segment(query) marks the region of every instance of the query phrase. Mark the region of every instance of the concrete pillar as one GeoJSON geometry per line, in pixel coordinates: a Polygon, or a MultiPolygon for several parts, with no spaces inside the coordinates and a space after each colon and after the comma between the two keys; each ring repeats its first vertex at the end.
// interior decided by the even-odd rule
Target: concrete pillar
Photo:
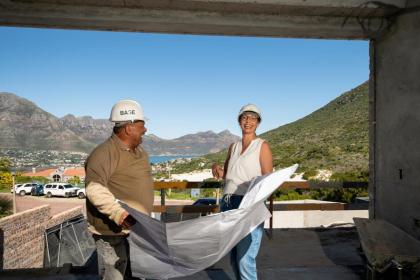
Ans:
{"type": "Polygon", "coordinates": [[[414,8],[405,12],[397,17],[390,31],[383,36],[372,40],[371,46],[370,119],[371,138],[370,144],[371,152],[370,168],[372,177],[370,195],[373,199],[369,217],[383,219],[395,225],[420,240],[420,10],[414,8]]]}

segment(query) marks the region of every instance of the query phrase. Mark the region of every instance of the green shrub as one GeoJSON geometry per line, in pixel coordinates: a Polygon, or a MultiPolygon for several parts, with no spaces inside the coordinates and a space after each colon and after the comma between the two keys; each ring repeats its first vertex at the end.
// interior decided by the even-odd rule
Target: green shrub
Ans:
{"type": "Polygon", "coordinates": [[[311,190],[311,196],[315,199],[319,200],[339,202],[346,203],[350,203],[354,202],[356,197],[359,196],[368,196],[367,189],[363,188],[336,188],[332,189],[330,188],[326,188],[324,189],[311,190]]]}
{"type": "Polygon", "coordinates": [[[79,177],[78,176],[74,176],[67,181],[68,183],[73,185],[76,186],[80,185],[81,183],[81,181],[79,177]]]}
{"type": "Polygon", "coordinates": [[[315,177],[318,173],[318,171],[316,170],[309,170],[307,171],[306,171],[302,177],[303,179],[307,180],[311,178],[311,177],[315,177]]]}
{"type": "Polygon", "coordinates": [[[298,200],[311,199],[327,201],[339,202],[346,203],[350,203],[354,202],[356,197],[361,196],[368,196],[367,189],[363,188],[321,188],[323,189],[301,190],[300,189],[294,190],[281,190],[276,192],[275,196],[275,200],[281,201],[286,200],[298,200]]]}
{"type": "Polygon", "coordinates": [[[17,174],[17,176],[15,178],[15,183],[26,183],[37,182],[43,184],[45,184],[51,182],[49,179],[41,176],[23,176],[19,174],[17,174]]]}
{"type": "Polygon", "coordinates": [[[280,201],[294,200],[298,200],[311,199],[311,197],[309,194],[300,192],[299,190],[294,190],[286,191],[280,190],[282,191],[278,191],[275,195],[275,200],[280,201]]]}
{"type": "Polygon", "coordinates": [[[369,180],[369,172],[365,170],[356,170],[358,171],[340,173],[340,172],[335,173],[329,178],[334,181],[349,182],[368,182],[369,180]]]}
{"type": "Polygon", "coordinates": [[[9,172],[4,171],[0,171],[0,190],[10,190],[10,189],[12,186],[13,178],[11,173],[9,172]]]}
{"type": "Polygon", "coordinates": [[[11,200],[4,197],[0,197],[0,218],[3,217],[7,216],[11,214],[12,214],[12,206],[13,208],[12,202],[11,200]]]}

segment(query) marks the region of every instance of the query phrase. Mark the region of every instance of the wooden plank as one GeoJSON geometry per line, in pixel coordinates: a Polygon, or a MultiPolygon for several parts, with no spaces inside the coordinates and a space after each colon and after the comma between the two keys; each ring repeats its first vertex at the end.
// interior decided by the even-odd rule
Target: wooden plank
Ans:
{"type": "Polygon", "coordinates": [[[281,188],[279,189],[286,190],[303,189],[309,189],[310,187],[309,182],[307,181],[287,181],[278,187],[281,188]]]}
{"type": "MultiPolygon", "coordinates": [[[[345,182],[334,184],[321,183],[318,185],[316,185],[307,181],[287,181],[278,187],[283,190],[306,189],[336,188],[367,188],[368,186],[367,182],[345,182]]],[[[156,190],[173,188],[174,189],[180,189],[203,188],[222,188],[223,186],[222,181],[199,182],[195,182],[179,181],[175,182],[156,181],[154,184],[154,189],[156,190]]]]}
{"type": "Polygon", "coordinates": [[[166,189],[181,189],[202,188],[220,188],[222,187],[222,183],[218,181],[210,182],[191,182],[183,181],[173,182],[157,181],[155,182],[154,183],[154,188],[155,190],[166,189]]]}
{"type": "Polygon", "coordinates": [[[341,210],[345,210],[345,204],[343,203],[303,203],[301,204],[289,203],[287,204],[275,204],[274,207],[274,211],[298,211],[317,210],[330,211],[341,210]]]}
{"type": "MultiPolygon", "coordinates": [[[[295,204],[291,203],[289,204],[277,204],[270,208],[270,212],[273,213],[273,211],[299,211],[316,210],[329,211],[342,210],[346,210],[345,203],[315,203],[295,204]]],[[[166,212],[171,213],[209,213],[207,212],[218,213],[219,211],[219,206],[217,205],[202,206],[186,205],[153,205],[153,212],[158,212],[162,213],[166,212]]]]}
{"type": "Polygon", "coordinates": [[[153,212],[168,213],[217,213],[220,211],[218,205],[201,206],[187,205],[170,205],[172,206],[164,205],[154,205],[153,208],[153,212]]]}
{"type": "MultiPolygon", "coordinates": [[[[221,188],[223,185],[221,181],[199,182],[193,182],[181,181],[175,182],[156,181],[154,184],[154,190],[167,189],[180,189],[203,188],[221,188]]],[[[309,182],[305,181],[287,181],[278,187],[286,190],[299,189],[309,189],[310,187],[309,182]]]]}

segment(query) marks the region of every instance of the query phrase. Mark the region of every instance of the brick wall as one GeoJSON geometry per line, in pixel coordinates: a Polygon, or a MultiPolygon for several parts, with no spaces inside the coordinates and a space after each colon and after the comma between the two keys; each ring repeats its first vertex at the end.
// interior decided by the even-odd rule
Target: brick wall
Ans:
{"type": "Polygon", "coordinates": [[[54,216],[50,216],[51,210],[50,206],[46,205],[22,212],[0,219],[0,253],[2,257],[0,261],[0,269],[38,268],[43,266],[45,237],[44,234],[45,230],[73,217],[83,214],[82,207],[80,206],[61,213],[54,216]]]}
{"type": "Polygon", "coordinates": [[[53,216],[49,220],[45,222],[44,228],[47,229],[59,224],[63,223],[65,221],[77,216],[83,215],[83,208],[82,206],[78,206],[53,216]]]}

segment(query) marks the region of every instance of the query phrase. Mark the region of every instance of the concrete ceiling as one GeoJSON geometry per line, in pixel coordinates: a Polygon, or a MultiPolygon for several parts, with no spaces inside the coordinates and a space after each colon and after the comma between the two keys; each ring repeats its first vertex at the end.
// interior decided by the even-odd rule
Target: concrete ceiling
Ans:
{"type": "Polygon", "coordinates": [[[406,6],[406,0],[389,0],[375,1],[353,0],[124,0],[0,0],[0,25],[52,28],[146,32],[192,34],[235,35],[303,38],[368,39],[374,37],[378,30],[385,27],[387,18],[406,6]]]}

